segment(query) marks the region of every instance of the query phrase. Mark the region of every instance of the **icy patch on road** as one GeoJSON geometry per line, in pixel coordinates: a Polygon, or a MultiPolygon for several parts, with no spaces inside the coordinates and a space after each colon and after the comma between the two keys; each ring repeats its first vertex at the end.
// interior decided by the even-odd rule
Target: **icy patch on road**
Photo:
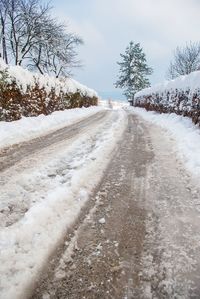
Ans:
{"type": "Polygon", "coordinates": [[[16,143],[23,142],[46,134],[77,122],[86,117],[88,117],[98,112],[103,110],[105,108],[97,106],[99,107],[80,108],[70,109],[62,111],[57,111],[47,116],[43,115],[40,115],[36,117],[24,117],[19,120],[11,122],[7,122],[1,121],[0,124],[0,148],[12,145],[16,143]]]}
{"type": "Polygon", "coordinates": [[[200,128],[192,123],[191,119],[187,117],[179,116],[175,114],[159,114],[155,112],[148,112],[144,109],[140,108],[128,108],[129,111],[135,113],[140,116],[147,121],[149,121],[154,124],[159,126],[164,130],[167,135],[175,140],[176,144],[176,153],[179,158],[183,161],[189,171],[200,179],[200,128]]]}
{"type": "Polygon", "coordinates": [[[2,218],[0,233],[0,249],[1,253],[0,260],[0,298],[13,299],[21,298],[26,298],[25,290],[29,289],[34,281],[38,278],[38,274],[60,241],[62,240],[67,229],[74,221],[87,200],[90,192],[98,182],[112,154],[117,141],[121,136],[127,123],[126,112],[118,110],[110,113],[110,115],[102,124],[90,129],[87,133],[80,135],[78,139],[74,139],[71,145],[66,145],[66,142],[55,145],[50,149],[46,149],[34,157],[32,157],[32,161],[25,160],[20,164],[4,173],[2,180],[1,193],[2,191],[1,208],[2,213],[7,206],[12,206],[8,215],[10,222],[4,223],[5,219],[2,218]],[[27,169],[26,163],[30,164],[27,169]]]}

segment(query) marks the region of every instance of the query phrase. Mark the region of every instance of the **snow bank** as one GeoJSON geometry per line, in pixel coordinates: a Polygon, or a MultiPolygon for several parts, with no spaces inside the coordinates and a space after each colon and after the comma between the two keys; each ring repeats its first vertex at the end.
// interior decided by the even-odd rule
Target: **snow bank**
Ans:
{"type": "Polygon", "coordinates": [[[11,122],[3,122],[5,121],[0,122],[0,148],[1,148],[17,143],[29,140],[33,138],[41,136],[46,134],[54,130],[56,130],[76,122],[83,118],[88,117],[104,109],[103,107],[90,107],[86,108],[79,108],[62,111],[58,111],[54,112],[50,115],[46,116],[44,115],[40,115],[36,117],[24,117],[19,120],[11,122]]]}
{"type": "Polygon", "coordinates": [[[194,125],[191,120],[187,117],[179,116],[173,113],[171,114],[159,114],[155,112],[148,112],[141,108],[129,108],[129,111],[133,112],[144,118],[147,121],[149,121],[154,124],[159,126],[164,129],[166,133],[176,141],[176,146],[177,154],[184,163],[189,171],[200,179],[200,132],[199,127],[194,125]]]}
{"type": "Polygon", "coordinates": [[[196,71],[189,74],[190,75],[181,76],[173,80],[167,81],[163,82],[165,83],[155,84],[154,86],[147,88],[144,89],[136,93],[135,96],[136,100],[139,97],[149,95],[155,93],[162,93],[166,91],[172,91],[178,89],[182,89],[180,90],[185,91],[190,90],[191,93],[193,93],[197,90],[200,89],[200,71],[196,71]]]}
{"type": "Polygon", "coordinates": [[[200,123],[200,71],[197,71],[185,76],[181,76],[173,80],[164,82],[163,84],[158,84],[152,87],[144,89],[139,92],[135,94],[134,103],[135,106],[143,107],[147,110],[151,110],[168,113],[171,112],[191,117],[195,124],[200,123]]]}
{"type": "Polygon", "coordinates": [[[70,78],[57,78],[46,75],[42,75],[35,73],[33,73],[19,66],[6,65],[0,58],[0,121],[12,121],[20,119],[23,116],[27,117],[43,114],[48,115],[56,111],[74,108],[88,107],[93,105],[97,105],[98,99],[97,93],[93,90],[70,78]]]}
{"type": "Polygon", "coordinates": [[[10,84],[14,80],[19,88],[25,93],[27,91],[27,87],[29,86],[33,88],[37,84],[38,84],[40,88],[44,88],[47,92],[50,92],[52,88],[55,88],[56,95],[59,95],[60,91],[64,92],[65,93],[75,93],[78,91],[83,95],[85,95],[91,97],[98,97],[97,93],[93,90],[83,85],[71,78],[60,78],[62,79],[57,78],[47,75],[43,75],[36,73],[31,72],[26,69],[25,69],[20,66],[14,66],[5,64],[5,63],[1,58],[0,61],[0,70],[3,71],[7,70],[9,76],[8,80],[10,84]]]}

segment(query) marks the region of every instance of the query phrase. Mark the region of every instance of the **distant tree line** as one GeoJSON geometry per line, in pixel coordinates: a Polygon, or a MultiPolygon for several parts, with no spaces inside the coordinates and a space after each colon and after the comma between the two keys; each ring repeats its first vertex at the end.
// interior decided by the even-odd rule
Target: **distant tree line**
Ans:
{"type": "Polygon", "coordinates": [[[0,0],[0,55],[6,63],[13,63],[16,65],[25,66],[32,70],[37,70],[42,74],[46,73],[53,74],[57,77],[61,75],[69,75],[73,67],[80,66],[80,61],[77,60],[77,46],[82,44],[83,40],[76,34],[69,31],[67,26],[59,22],[51,16],[51,8],[48,4],[42,5],[40,0],[0,0]]]}

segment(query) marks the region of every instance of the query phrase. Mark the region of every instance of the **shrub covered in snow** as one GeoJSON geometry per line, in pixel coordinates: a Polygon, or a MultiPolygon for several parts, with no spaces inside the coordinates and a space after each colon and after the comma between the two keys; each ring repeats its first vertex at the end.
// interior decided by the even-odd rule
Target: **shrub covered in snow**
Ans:
{"type": "Polygon", "coordinates": [[[195,124],[200,124],[200,71],[196,71],[188,75],[179,77],[179,78],[166,82],[162,84],[158,84],[152,87],[144,89],[139,92],[135,94],[134,103],[135,106],[142,107],[148,110],[156,111],[162,113],[170,113],[174,112],[177,114],[191,117],[195,124]]]}
{"type": "Polygon", "coordinates": [[[8,66],[0,59],[0,120],[11,121],[19,119],[23,116],[36,116],[40,114],[44,114],[47,115],[55,111],[79,107],[88,107],[92,105],[97,105],[98,97],[96,92],[70,78],[59,78],[59,79],[45,75],[41,75],[29,72],[29,71],[19,66],[8,66]]]}

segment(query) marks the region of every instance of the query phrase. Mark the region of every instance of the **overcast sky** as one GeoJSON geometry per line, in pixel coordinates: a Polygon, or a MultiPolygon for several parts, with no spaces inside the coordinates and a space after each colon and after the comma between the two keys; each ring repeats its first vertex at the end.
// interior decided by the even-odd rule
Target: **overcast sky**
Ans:
{"type": "Polygon", "coordinates": [[[154,73],[150,77],[151,85],[165,80],[167,68],[172,57],[174,49],[178,46],[184,45],[188,41],[200,41],[200,0],[52,0],[51,2],[54,7],[54,14],[62,21],[68,22],[70,30],[76,32],[83,38],[85,43],[79,50],[79,56],[84,65],[84,69],[74,71],[74,78],[103,94],[105,92],[107,96],[120,98],[120,90],[116,90],[113,84],[116,80],[119,68],[116,62],[120,59],[119,55],[125,51],[125,49],[130,41],[139,42],[143,48],[146,54],[148,64],[154,69],[154,73]]]}

